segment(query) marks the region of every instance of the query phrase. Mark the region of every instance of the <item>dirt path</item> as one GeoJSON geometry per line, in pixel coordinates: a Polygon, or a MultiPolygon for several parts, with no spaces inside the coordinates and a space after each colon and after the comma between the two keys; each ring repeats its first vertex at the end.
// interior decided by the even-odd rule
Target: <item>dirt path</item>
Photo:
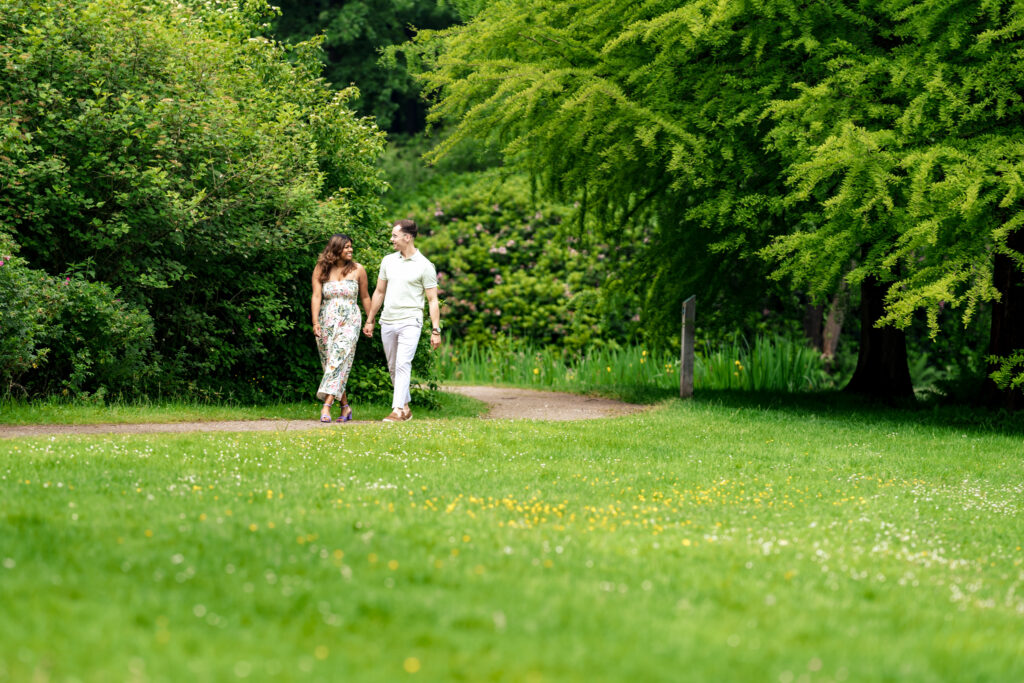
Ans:
{"type": "MultiPolygon", "coordinates": [[[[521,419],[562,421],[610,417],[638,412],[645,407],[607,399],[587,397],[563,393],[546,392],[523,389],[477,386],[451,386],[444,390],[481,400],[489,405],[489,411],[480,417],[487,419],[521,419]]],[[[382,424],[376,420],[355,420],[344,424],[336,423],[322,424],[315,420],[283,420],[266,419],[260,420],[163,423],[68,425],[55,424],[37,425],[0,425],[0,438],[78,434],[120,434],[261,431],[290,431],[316,429],[339,429],[358,424],[382,424]]]]}

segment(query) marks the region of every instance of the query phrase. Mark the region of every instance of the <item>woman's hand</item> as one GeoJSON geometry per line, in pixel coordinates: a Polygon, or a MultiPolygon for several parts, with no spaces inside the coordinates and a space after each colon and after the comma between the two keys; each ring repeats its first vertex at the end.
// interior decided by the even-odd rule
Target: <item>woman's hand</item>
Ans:
{"type": "Polygon", "coordinates": [[[318,338],[321,336],[321,328],[319,323],[314,323],[313,326],[313,331],[314,335],[318,338]]]}
{"type": "Polygon", "coordinates": [[[363,335],[369,338],[372,338],[375,325],[373,321],[367,321],[363,327],[363,335]]]}

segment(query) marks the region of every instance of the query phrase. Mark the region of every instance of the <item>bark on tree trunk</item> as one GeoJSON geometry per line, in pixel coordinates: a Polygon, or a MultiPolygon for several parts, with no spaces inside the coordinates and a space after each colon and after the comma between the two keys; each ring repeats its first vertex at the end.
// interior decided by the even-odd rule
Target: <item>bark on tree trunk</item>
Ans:
{"type": "Polygon", "coordinates": [[[875,328],[874,323],[883,315],[885,290],[874,277],[867,277],[861,285],[861,326],[857,365],[854,374],[844,390],[869,397],[893,401],[913,400],[914,396],[907,358],[905,332],[891,327],[875,328]]]}
{"type": "Polygon", "coordinates": [[[847,301],[846,294],[846,283],[842,282],[838,293],[833,298],[824,327],[822,338],[823,339],[822,354],[827,372],[832,372],[846,310],[847,301]]]}
{"type": "MultiPolygon", "coordinates": [[[[993,304],[988,354],[998,356],[1005,356],[1024,347],[1024,273],[1014,261],[1005,255],[996,254],[993,265],[993,277],[995,286],[1001,294],[1001,300],[993,304]]],[[[1014,410],[1024,409],[1024,393],[1018,390],[1010,391],[1000,389],[991,378],[987,378],[982,389],[982,400],[986,405],[1014,410]]],[[[1024,230],[1018,230],[1009,236],[1007,246],[1019,253],[1024,253],[1024,230]]],[[[989,371],[994,370],[996,366],[991,366],[989,371]]]]}
{"type": "Polygon", "coordinates": [[[809,346],[821,352],[824,350],[824,345],[822,325],[824,309],[822,305],[818,305],[811,303],[806,303],[803,324],[805,338],[809,346]]]}

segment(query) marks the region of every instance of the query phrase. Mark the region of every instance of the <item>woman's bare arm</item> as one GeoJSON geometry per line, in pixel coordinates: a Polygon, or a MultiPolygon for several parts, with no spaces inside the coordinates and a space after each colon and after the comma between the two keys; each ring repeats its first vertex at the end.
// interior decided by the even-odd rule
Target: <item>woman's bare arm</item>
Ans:
{"type": "Polygon", "coordinates": [[[322,286],[319,279],[320,271],[320,267],[318,266],[313,270],[312,281],[311,313],[314,335],[320,336],[319,316],[322,296],[322,286]]]}

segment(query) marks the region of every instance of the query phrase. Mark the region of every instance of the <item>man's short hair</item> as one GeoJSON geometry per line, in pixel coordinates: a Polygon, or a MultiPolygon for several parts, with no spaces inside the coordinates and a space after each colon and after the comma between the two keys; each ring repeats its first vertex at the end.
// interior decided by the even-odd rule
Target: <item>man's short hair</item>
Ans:
{"type": "Polygon", "coordinates": [[[404,219],[396,221],[395,225],[399,227],[402,232],[410,235],[414,238],[418,235],[418,228],[416,222],[410,219],[404,219]]]}

